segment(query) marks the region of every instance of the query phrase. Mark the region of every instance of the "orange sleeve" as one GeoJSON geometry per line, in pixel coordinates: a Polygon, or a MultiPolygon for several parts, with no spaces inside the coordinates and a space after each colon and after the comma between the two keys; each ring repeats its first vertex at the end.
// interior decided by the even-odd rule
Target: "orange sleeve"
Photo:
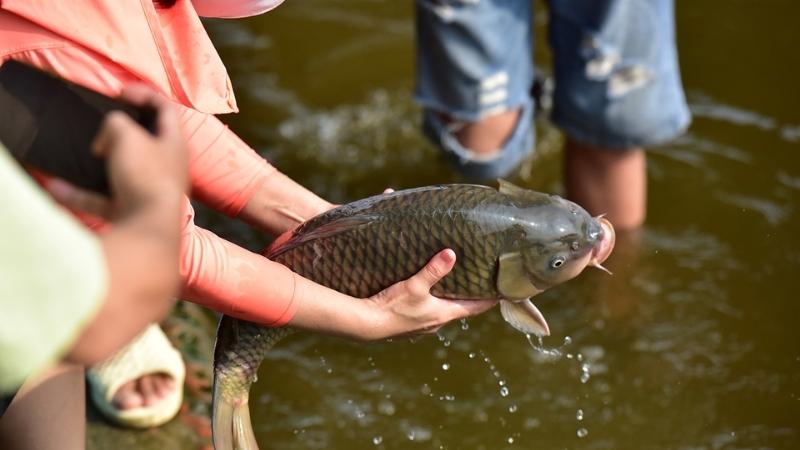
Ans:
{"type": "Polygon", "coordinates": [[[231,316],[269,326],[283,326],[294,316],[297,306],[294,300],[294,276],[291,270],[282,265],[227,241],[207,230],[196,226],[193,222],[193,211],[187,201],[188,210],[187,217],[183,227],[180,270],[184,285],[183,298],[231,316]]]}
{"type": "Polygon", "coordinates": [[[276,169],[246,144],[216,117],[186,107],[178,104],[180,122],[186,138],[189,157],[189,171],[192,188],[192,196],[199,199],[213,208],[234,218],[276,169]]]}

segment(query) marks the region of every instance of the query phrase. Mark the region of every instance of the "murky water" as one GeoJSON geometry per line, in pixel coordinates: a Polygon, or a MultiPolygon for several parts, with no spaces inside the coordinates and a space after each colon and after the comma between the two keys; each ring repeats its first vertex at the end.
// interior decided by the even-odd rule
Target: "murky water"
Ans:
{"type": "MultiPolygon", "coordinates": [[[[650,216],[641,234],[622,241],[609,263],[613,278],[594,270],[541,296],[538,303],[555,333],[543,342],[545,349],[558,349],[558,357],[535,350],[524,336],[504,324],[497,311],[447,328],[437,337],[366,345],[306,334],[287,339],[265,361],[250,403],[261,448],[637,449],[800,449],[800,297],[795,293],[800,273],[800,98],[799,5],[789,0],[766,2],[716,0],[678,4],[678,35],[684,80],[695,119],[686,137],[650,153],[650,216]]],[[[288,2],[273,13],[254,19],[208,23],[232,77],[242,113],[226,119],[236,131],[286,173],[323,196],[339,202],[374,194],[388,186],[400,188],[457,180],[417,132],[418,110],[411,102],[413,29],[411,1],[369,0],[310,0],[288,2]]],[[[560,135],[542,120],[538,156],[523,167],[514,181],[538,190],[560,192],[560,135]]],[[[202,219],[220,233],[255,249],[267,240],[244,227],[208,215],[202,219]]],[[[542,37],[537,42],[537,55],[547,56],[542,37]]]]}

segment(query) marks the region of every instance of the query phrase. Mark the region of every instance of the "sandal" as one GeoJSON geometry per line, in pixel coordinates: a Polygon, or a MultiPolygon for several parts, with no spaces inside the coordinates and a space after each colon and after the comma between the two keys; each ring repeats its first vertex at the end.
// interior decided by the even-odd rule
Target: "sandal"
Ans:
{"type": "Polygon", "coordinates": [[[118,424],[134,428],[147,428],[162,425],[174,417],[181,407],[185,374],[185,366],[180,354],[172,345],[158,325],[152,323],[145,331],[108,359],[90,368],[87,372],[91,400],[105,417],[118,424]],[[112,402],[114,395],[121,386],[144,375],[163,372],[174,379],[174,388],[169,395],[153,405],[121,410],[114,406],[112,402]]]}

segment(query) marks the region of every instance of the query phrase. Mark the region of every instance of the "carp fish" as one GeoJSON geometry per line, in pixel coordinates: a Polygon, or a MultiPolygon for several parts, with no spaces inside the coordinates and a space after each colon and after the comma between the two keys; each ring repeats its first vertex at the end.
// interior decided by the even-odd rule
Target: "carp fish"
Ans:
{"type": "MultiPolygon", "coordinates": [[[[476,185],[459,184],[422,187],[378,195],[343,205],[316,216],[278,238],[266,251],[266,257],[285,265],[301,276],[351,296],[365,298],[415,274],[439,251],[450,247],[457,255],[455,267],[430,290],[434,296],[452,299],[499,299],[502,316],[513,327],[527,334],[549,335],[549,328],[544,317],[529,298],[578,275],[587,265],[599,267],[614,248],[615,234],[610,222],[601,216],[593,218],[581,207],[558,196],[523,189],[501,180],[499,189],[476,185]]],[[[215,449],[258,449],[250,421],[248,402],[250,386],[267,351],[282,338],[294,331],[289,327],[266,327],[223,315],[218,328],[214,362],[213,414],[212,426],[215,449]]]]}

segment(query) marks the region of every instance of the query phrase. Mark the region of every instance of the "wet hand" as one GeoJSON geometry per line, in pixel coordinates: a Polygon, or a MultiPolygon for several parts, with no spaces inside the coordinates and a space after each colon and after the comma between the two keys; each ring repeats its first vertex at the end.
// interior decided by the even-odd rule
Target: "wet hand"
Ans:
{"type": "Polygon", "coordinates": [[[435,297],[430,292],[431,287],[451,271],[456,261],[456,254],[451,250],[447,249],[436,254],[423,269],[409,279],[395,284],[368,299],[376,311],[373,325],[374,335],[366,337],[374,339],[434,333],[450,321],[479,314],[489,309],[497,304],[497,300],[447,300],[435,297]]]}

